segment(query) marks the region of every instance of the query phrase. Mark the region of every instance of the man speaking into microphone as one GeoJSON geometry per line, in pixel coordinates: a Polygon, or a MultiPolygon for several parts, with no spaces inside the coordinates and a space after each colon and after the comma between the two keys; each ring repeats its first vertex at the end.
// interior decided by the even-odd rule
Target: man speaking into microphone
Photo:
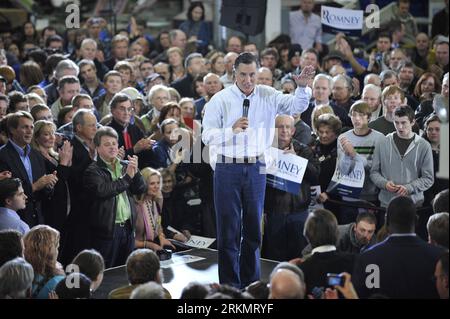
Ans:
{"type": "Polygon", "coordinates": [[[266,85],[255,85],[258,65],[257,59],[253,54],[246,52],[239,55],[234,64],[235,84],[215,94],[206,105],[203,126],[202,140],[210,149],[210,159],[214,172],[214,196],[216,213],[219,278],[221,284],[228,284],[238,288],[243,288],[260,278],[260,266],[261,222],[266,184],[266,177],[264,173],[264,159],[274,139],[275,118],[277,114],[300,114],[307,108],[311,95],[311,89],[306,86],[313,79],[315,72],[312,67],[305,67],[300,75],[293,75],[298,87],[293,95],[284,94],[266,85]]]}

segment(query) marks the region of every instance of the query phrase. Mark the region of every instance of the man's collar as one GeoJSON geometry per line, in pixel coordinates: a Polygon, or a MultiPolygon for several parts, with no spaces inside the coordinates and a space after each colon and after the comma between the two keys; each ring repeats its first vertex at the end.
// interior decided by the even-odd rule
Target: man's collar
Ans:
{"type": "Polygon", "coordinates": [[[28,156],[31,150],[31,148],[29,144],[28,143],[25,147],[21,147],[14,142],[13,141],[12,139],[9,139],[10,143],[11,143],[18,153],[22,155],[23,153],[26,156],[28,156]]]}
{"type": "Polygon", "coordinates": [[[255,95],[257,91],[258,87],[256,84],[252,92],[247,96],[238,86],[236,82],[232,85],[232,89],[234,93],[245,99],[248,98],[249,98],[255,95]]]}
{"type": "Polygon", "coordinates": [[[313,249],[311,253],[312,255],[316,253],[322,253],[336,251],[336,246],[332,245],[322,245],[324,246],[320,246],[313,249]]]}

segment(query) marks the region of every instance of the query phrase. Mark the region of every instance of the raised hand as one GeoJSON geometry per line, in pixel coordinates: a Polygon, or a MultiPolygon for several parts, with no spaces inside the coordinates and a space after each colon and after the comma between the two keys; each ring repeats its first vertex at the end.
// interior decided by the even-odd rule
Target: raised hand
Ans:
{"type": "Polygon", "coordinates": [[[136,156],[128,156],[129,163],[128,164],[126,171],[127,175],[129,175],[133,179],[138,170],[138,157],[136,156]]]}
{"type": "Polygon", "coordinates": [[[73,147],[70,143],[68,140],[64,141],[62,146],[59,150],[58,152],[59,154],[59,161],[61,165],[66,166],[71,166],[72,163],[73,147]]]}
{"type": "Polygon", "coordinates": [[[293,75],[293,77],[296,83],[299,87],[305,87],[309,85],[313,81],[315,74],[315,70],[313,66],[305,66],[300,74],[301,75],[293,75]]]}

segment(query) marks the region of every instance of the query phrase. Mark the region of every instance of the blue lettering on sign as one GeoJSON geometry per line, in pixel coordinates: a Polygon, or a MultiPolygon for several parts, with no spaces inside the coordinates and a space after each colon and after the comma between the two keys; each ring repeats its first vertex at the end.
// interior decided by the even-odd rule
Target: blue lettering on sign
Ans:
{"type": "Polygon", "coordinates": [[[277,167],[281,170],[283,170],[288,172],[293,173],[296,175],[298,175],[300,171],[300,169],[298,165],[280,160],[279,159],[277,167]]]}
{"type": "Polygon", "coordinates": [[[350,17],[346,16],[341,16],[334,14],[330,13],[329,10],[324,10],[323,12],[323,16],[327,21],[330,24],[338,22],[338,23],[343,24],[350,24],[354,25],[355,24],[359,24],[359,20],[361,20],[357,17],[351,16],[350,17]]]}

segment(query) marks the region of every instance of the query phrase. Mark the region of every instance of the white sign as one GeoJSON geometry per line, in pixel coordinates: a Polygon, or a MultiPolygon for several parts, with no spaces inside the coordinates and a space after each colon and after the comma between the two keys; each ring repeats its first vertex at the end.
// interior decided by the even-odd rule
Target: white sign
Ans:
{"type": "Polygon", "coordinates": [[[339,165],[337,164],[334,174],[332,178],[328,187],[327,192],[331,193],[335,192],[342,196],[350,197],[355,198],[359,198],[361,192],[364,184],[365,176],[365,170],[362,161],[356,161],[355,166],[351,172],[346,175],[342,174],[339,169],[339,165]]]}
{"type": "Polygon", "coordinates": [[[291,153],[286,153],[282,150],[273,147],[269,149],[270,159],[266,162],[267,184],[272,187],[298,195],[301,183],[307,166],[308,160],[291,153]]]}
{"type": "Polygon", "coordinates": [[[209,238],[200,236],[192,235],[187,242],[183,243],[191,247],[198,248],[208,248],[215,240],[215,238],[209,238]]]}
{"type": "Polygon", "coordinates": [[[352,36],[361,36],[364,21],[363,14],[363,10],[355,10],[343,9],[325,6],[321,6],[321,13],[322,31],[325,33],[331,33],[336,34],[342,32],[347,35],[352,36]]]}

